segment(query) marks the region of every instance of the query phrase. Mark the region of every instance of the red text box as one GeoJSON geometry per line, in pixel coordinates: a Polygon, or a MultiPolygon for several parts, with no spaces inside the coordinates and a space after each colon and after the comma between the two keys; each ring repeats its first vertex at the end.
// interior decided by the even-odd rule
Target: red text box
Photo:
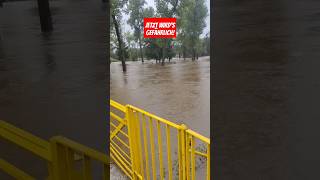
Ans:
{"type": "Polygon", "coordinates": [[[176,38],[176,18],[144,18],[144,38],[176,38]]]}

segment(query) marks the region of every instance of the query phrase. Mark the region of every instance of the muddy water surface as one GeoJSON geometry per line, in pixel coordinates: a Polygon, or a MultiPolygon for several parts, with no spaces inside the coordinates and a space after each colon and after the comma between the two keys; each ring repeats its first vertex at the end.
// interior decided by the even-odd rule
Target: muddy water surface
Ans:
{"type": "MultiPolygon", "coordinates": [[[[106,11],[102,1],[50,1],[54,30],[51,34],[41,34],[37,5],[37,1],[6,2],[0,10],[0,119],[4,120],[45,139],[55,135],[62,135],[104,152],[106,151],[107,124],[105,116],[106,96],[106,52],[105,48],[106,42],[106,11]]],[[[0,148],[1,157],[40,179],[45,179],[47,172],[46,163],[40,161],[29,153],[20,150],[14,145],[1,141],[0,148]]],[[[0,179],[8,179],[0,175],[0,179]]]]}
{"type": "Polygon", "coordinates": [[[214,167],[216,179],[223,180],[282,180],[319,179],[319,165],[320,159],[319,152],[320,146],[318,142],[320,135],[319,130],[320,120],[320,85],[319,57],[320,47],[320,24],[319,1],[277,0],[264,1],[248,0],[215,1],[216,12],[213,17],[216,36],[215,41],[214,57],[215,61],[213,73],[213,116],[215,143],[215,160],[214,167]]]}
{"type": "Polygon", "coordinates": [[[183,123],[192,129],[208,137],[210,136],[210,66],[209,57],[201,57],[198,61],[194,61],[186,60],[186,61],[175,59],[170,63],[163,65],[157,64],[153,61],[148,61],[143,64],[140,62],[127,62],[128,72],[122,73],[121,64],[116,62],[111,64],[110,69],[111,75],[110,86],[111,90],[110,93],[112,99],[123,104],[131,104],[138,107],[179,124],[183,123]]]}

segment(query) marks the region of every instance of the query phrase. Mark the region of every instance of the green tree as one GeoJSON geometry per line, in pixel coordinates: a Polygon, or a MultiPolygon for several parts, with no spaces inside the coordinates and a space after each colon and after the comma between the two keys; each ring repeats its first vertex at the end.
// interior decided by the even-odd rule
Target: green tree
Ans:
{"type": "MultiPolygon", "coordinates": [[[[118,42],[114,28],[110,28],[110,57],[112,58],[112,62],[114,59],[119,59],[118,55],[116,53],[119,46],[118,47],[118,42]]],[[[110,62],[111,64],[111,61],[110,62]]]]}
{"type": "Polygon", "coordinates": [[[131,61],[136,61],[138,57],[136,50],[137,50],[136,47],[136,39],[133,33],[129,32],[126,32],[125,34],[125,38],[127,43],[128,51],[128,55],[129,59],[133,60],[131,61]]]}
{"type": "Polygon", "coordinates": [[[126,4],[128,0],[111,0],[111,21],[113,24],[113,28],[114,26],[118,42],[118,50],[119,58],[122,63],[122,68],[124,72],[126,71],[125,56],[125,46],[121,33],[121,28],[120,24],[122,17],[121,12],[121,8],[126,4]]]}
{"type": "Polygon", "coordinates": [[[210,35],[208,32],[204,38],[203,37],[203,42],[204,52],[205,50],[204,55],[208,56],[209,54],[210,56],[210,35]]]}
{"type": "Polygon", "coordinates": [[[143,7],[145,3],[145,0],[129,0],[128,9],[129,14],[130,12],[130,16],[128,20],[128,24],[132,27],[134,31],[134,35],[138,41],[139,45],[141,61],[144,62],[143,52],[142,45],[142,39],[141,35],[143,30],[143,26],[144,12],[143,14],[144,9],[143,7]]]}
{"type": "Polygon", "coordinates": [[[155,13],[154,9],[152,7],[148,7],[144,9],[143,13],[143,17],[146,18],[154,17],[155,13]]]}
{"type": "MultiPolygon", "coordinates": [[[[157,11],[156,15],[157,14],[160,17],[174,17],[177,15],[177,11],[179,4],[179,2],[183,0],[156,0],[155,0],[157,11]]],[[[164,64],[165,58],[168,57],[172,56],[174,54],[171,49],[170,46],[172,43],[172,39],[163,39],[159,41],[158,40],[158,45],[161,49],[160,53],[161,55],[162,64],[164,64]]]]}
{"type": "Polygon", "coordinates": [[[182,44],[186,47],[191,48],[192,58],[192,60],[195,60],[197,56],[199,50],[200,37],[206,25],[205,20],[208,14],[208,10],[205,4],[205,0],[184,0],[179,11],[180,12],[181,20],[180,25],[182,29],[181,34],[182,44]]]}

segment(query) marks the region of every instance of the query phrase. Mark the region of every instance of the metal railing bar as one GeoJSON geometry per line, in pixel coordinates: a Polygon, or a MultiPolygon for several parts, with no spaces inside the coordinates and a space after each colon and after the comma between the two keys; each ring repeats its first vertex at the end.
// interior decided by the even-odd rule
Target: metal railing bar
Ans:
{"type": "Polygon", "coordinates": [[[0,158],[0,169],[2,170],[9,175],[15,178],[16,179],[31,180],[35,180],[35,178],[26,173],[13,165],[4,160],[0,158]]]}
{"type": "Polygon", "coordinates": [[[111,112],[110,113],[110,117],[120,122],[121,123],[126,124],[126,120],[122,118],[111,112]]]}
{"type": "Polygon", "coordinates": [[[50,143],[40,138],[35,136],[30,133],[16,127],[12,125],[1,120],[0,121],[0,137],[1,137],[29,151],[45,160],[49,161],[53,160],[52,159],[50,151],[50,143]]]}
{"type": "Polygon", "coordinates": [[[163,180],[164,179],[163,164],[162,144],[161,131],[160,123],[161,122],[157,121],[157,125],[158,139],[158,144],[159,160],[160,176],[161,180],[163,180]]]}
{"type": "Polygon", "coordinates": [[[142,120],[143,136],[144,143],[145,159],[146,172],[147,180],[150,180],[149,164],[148,151],[147,140],[146,125],[146,121],[145,116],[143,113],[142,120]]]}
{"type": "Polygon", "coordinates": [[[192,178],[192,180],[195,180],[195,168],[196,164],[195,159],[195,142],[194,137],[191,136],[191,166],[192,174],[191,172],[192,178]]]}
{"type": "Polygon", "coordinates": [[[191,135],[204,142],[208,144],[210,144],[210,139],[196,132],[189,129],[187,129],[186,132],[191,135]]]}
{"type": "Polygon", "coordinates": [[[124,153],[122,149],[121,151],[120,149],[121,153],[119,152],[119,148],[117,148],[116,149],[115,144],[110,144],[110,148],[113,148],[115,152],[116,151],[121,157],[122,155],[123,160],[129,165],[131,164],[131,160],[125,152],[124,153]],[[126,157],[123,157],[124,154],[126,157]]]}
{"type": "Polygon", "coordinates": [[[56,136],[50,139],[53,141],[56,141],[57,143],[65,146],[78,151],[82,153],[87,156],[92,157],[90,158],[94,159],[98,161],[101,161],[102,163],[107,164],[109,163],[108,157],[104,154],[91,148],[85,146],[81,144],[75,142],[71,140],[61,136],[56,136]]]}
{"type": "MultiPolygon", "coordinates": [[[[122,126],[128,128],[128,135],[121,129],[119,130],[119,126],[110,125],[118,129],[117,131],[112,131],[112,134],[120,134],[125,135],[114,138],[116,140],[120,142],[130,149],[131,159],[132,165],[131,169],[133,173],[132,179],[145,179],[147,180],[160,178],[162,180],[168,175],[169,176],[165,178],[169,180],[175,179],[172,166],[171,139],[171,128],[177,130],[178,145],[173,147],[178,149],[178,169],[179,180],[194,180],[196,177],[196,160],[197,156],[205,157],[207,164],[207,175],[206,180],[210,180],[210,147],[210,139],[188,128],[184,124],[179,125],[150,113],[134,106],[128,104],[124,106],[114,101],[110,101],[110,104],[115,108],[125,113],[125,117],[128,122],[122,126]],[[198,146],[198,141],[207,144],[206,151],[201,149],[196,148],[196,143],[198,146]],[[130,146],[122,141],[123,138],[128,138],[130,141],[130,146]],[[166,141],[163,148],[162,135],[162,130],[163,130],[166,141]],[[164,165],[168,166],[168,172],[164,172],[164,165]],[[167,156],[165,161],[163,158],[164,152],[167,156]],[[157,141],[157,146],[159,147],[155,147],[155,141],[157,141]],[[149,164],[151,158],[151,168],[149,164]],[[156,162],[156,157],[157,159],[160,162],[156,162]],[[149,125],[147,127],[147,120],[149,125]],[[152,174],[150,176],[150,170],[152,174]]],[[[120,157],[125,159],[126,153],[124,153],[123,148],[113,141],[110,142],[114,152],[116,150],[120,157]]],[[[124,119],[115,114],[110,111],[110,117],[120,122],[124,119]]]]}
{"type": "Polygon", "coordinates": [[[130,149],[130,146],[122,140],[117,136],[114,136],[112,140],[111,138],[112,141],[114,138],[120,142],[122,143],[120,144],[123,144],[126,148],[130,149]]]}
{"type": "Polygon", "coordinates": [[[124,163],[114,151],[113,148],[110,148],[111,153],[112,151],[111,156],[112,158],[121,169],[125,172],[127,176],[131,177],[132,171],[129,167],[124,164],[124,163]]]}
{"type": "Polygon", "coordinates": [[[152,114],[148,112],[136,107],[131,105],[126,105],[130,108],[146,115],[147,116],[151,117],[153,119],[169,125],[175,128],[180,129],[181,129],[181,126],[174,123],[170,121],[165,119],[152,114]]]}
{"type": "Polygon", "coordinates": [[[83,169],[83,176],[85,180],[92,180],[92,176],[91,165],[91,160],[89,156],[83,155],[83,159],[82,163],[83,169]]]}
{"type": "Polygon", "coordinates": [[[121,104],[116,102],[112,100],[110,100],[110,105],[115,108],[121,110],[123,112],[127,111],[126,110],[125,106],[121,105],[121,104]]]}
{"type": "Polygon", "coordinates": [[[167,145],[167,152],[168,170],[169,180],[172,180],[172,167],[171,152],[170,136],[170,126],[168,125],[166,125],[166,129],[167,145]]]}
{"type": "Polygon", "coordinates": [[[151,150],[152,170],[153,180],[157,179],[156,178],[156,171],[155,156],[155,148],[154,139],[154,135],[153,130],[154,132],[153,126],[152,119],[153,118],[149,117],[149,121],[150,133],[150,142],[151,150]]]}

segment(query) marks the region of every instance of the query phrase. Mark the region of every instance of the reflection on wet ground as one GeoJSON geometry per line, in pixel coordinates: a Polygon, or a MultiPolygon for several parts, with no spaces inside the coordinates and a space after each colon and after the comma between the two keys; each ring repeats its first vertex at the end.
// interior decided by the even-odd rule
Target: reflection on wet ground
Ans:
{"type": "Polygon", "coordinates": [[[318,166],[320,157],[318,152],[320,148],[316,140],[320,137],[318,132],[320,113],[318,109],[320,100],[319,94],[320,90],[319,52],[320,32],[319,28],[320,18],[319,10],[320,2],[311,0],[302,2],[297,0],[289,1],[284,0],[258,1],[251,0],[241,1],[229,0],[231,1],[216,1],[215,6],[217,12],[214,16],[215,29],[216,37],[214,55],[215,62],[213,72],[213,116],[215,144],[215,171],[214,175],[216,179],[222,180],[227,179],[264,180],[305,179],[319,179],[318,166]]]}
{"type": "MultiPolygon", "coordinates": [[[[102,1],[50,1],[54,27],[54,31],[49,34],[41,34],[37,6],[37,1],[24,1],[20,2],[4,3],[4,7],[0,9],[0,118],[46,139],[54,135],[63,135],[84,144],[102,151],[106,150],[107,124],[105,119],[106,73],[106,57],[105,52],[106,38],[106,11],[102,1]]],[[[2,157],[20,167],[31,174],[36,175],[41,179],[45,176],[47,168],[45,163],[39,162],[28,153],[22,151],[10,144],[1,141],[0,153],[2,157]]]]}

